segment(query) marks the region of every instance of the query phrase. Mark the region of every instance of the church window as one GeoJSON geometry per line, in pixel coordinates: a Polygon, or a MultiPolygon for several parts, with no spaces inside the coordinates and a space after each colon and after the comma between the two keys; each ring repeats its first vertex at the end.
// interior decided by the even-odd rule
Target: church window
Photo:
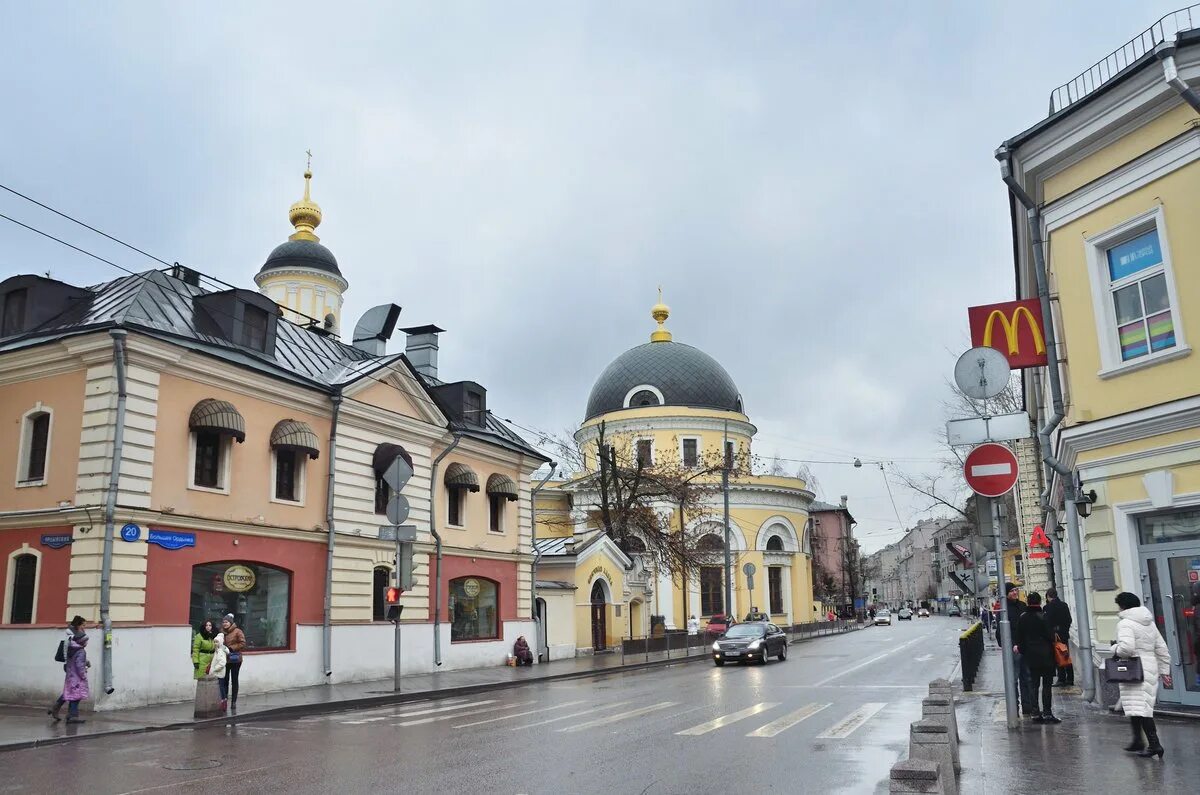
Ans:
{"type": "Polygon", "coordinates": [[[653,392],[647,390],[640,390],[634,394],[630,400],[629,405],[633,407],[656,406],[661,404],[658,398],[653,392]]]}
{"type": "Polygon", "coordinates": [[[700,590],[701,614],[710,616],[723,611],[722,584],[722,568],[715,566],[702,566],[700,570],[700,590]]]}

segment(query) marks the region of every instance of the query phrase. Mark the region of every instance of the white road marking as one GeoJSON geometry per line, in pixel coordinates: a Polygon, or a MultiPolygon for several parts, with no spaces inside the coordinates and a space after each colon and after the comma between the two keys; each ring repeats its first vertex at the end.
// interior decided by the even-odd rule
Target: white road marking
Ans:
{"type": "Polygon", "coordinates": [[[526,701],[468,710],[450,715],[438,715],[395,723],[390,725],[403,727],[426,724],[439,721],[456,719],[465,716],[510,709],[536,703],[535,699],[526,701]]]}
{"type": "Polygon", "coordinates": [[[747,734],[748,737],[773,737],[832,705],[828,703],[812,703],[779,718],[747,734]]]}
{"type": "Polygon", "coordinates": [[[599,726],[608,725],[628,718],[635,717],[676,705],[676,702],[667,701],[596,719],[558,730],[560,732],[574,732],[599,726]]]}
{"type": "Polygon", "coordinates": [[[837,724],[817,736],[818,739],[844,739],[850,735],[886,706],[886,702],[870,702],[864,704],[857,710],[837,724]]]}
{"type": "MultiPolygon", "coordinates": [[[[417,701],[400,703],[385,707],[360,711],[355,713],[358,717],[353,720],[344,720],[338,722],[345,725],[358,725],[417,714],[424,714],[411,711],[407,711],[414,707],[431,704],[429,699],[417,701]]],[[[469,702],[470,698],[444,699],[437,702],[441,706],[453,705],[466,706],[465,702],[469,702]]],[[[316,719],[323,719],[327,720],[344,716],[345,712],[337,715],[320,716],[316,719]]]]}
{"type": "Polygon", "coordinates": [[[539,726],[589,714],[633,703],[633,700],[626,700],[588,709],[546,720],[512,727],[513,731],[539,726]]]}
{"type": "Polygon", "coordinates": [[[918,662],[924,662],[928,661],[932,659],[934,655],[930,654],[927,654],[914,659],[918,662]]]}
{"type": "Polygon", "coordinates": [[[779,705],[779,702],[762,702],[748,708],[726,715],[717,718],[682,731],[675,732],[676,735],[693,736],[699,736],[760,713],[779,705]]]}
{"type": "Polygon", "coordinates": [[[905,643],[855,666],[841,670],[840,672],[816,683],[816,686],[821,686],[826,684],[853,672],[859,670],[887,657],[915,643],[928,640],[928,636],[921,636],[905,643]]]}
{"type": "Polygon", "coordinates": [[[553,706],[513,714],[464,724],[453,725],[452,728],[458,729],[476,726],[528,715],[551,711],[558,709],[583,703],[583,700],[573,700],[553,706]]]}
{"type": "Polygon", "coordinates": [[[449,705],[429,708],[425,709],[398,713],[388,717],[397,718],[406,718],[457,710],[487,704],[494,704],[498,699],[486,699],[475,701],[463,701],[449,705]]]}

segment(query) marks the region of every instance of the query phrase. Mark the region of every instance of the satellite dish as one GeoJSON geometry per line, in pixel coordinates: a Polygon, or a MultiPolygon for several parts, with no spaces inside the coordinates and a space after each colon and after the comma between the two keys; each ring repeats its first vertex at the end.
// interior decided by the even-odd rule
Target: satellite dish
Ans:
{"type": "Polygon", "coordinates": [[[1007,358],[999,351],[990,347],[974,347],[960,356],[954,370],[955,382],[960,390],[971,399],[984,400],[997,396],[1008,387],[1011,371],[1007,358]]]}

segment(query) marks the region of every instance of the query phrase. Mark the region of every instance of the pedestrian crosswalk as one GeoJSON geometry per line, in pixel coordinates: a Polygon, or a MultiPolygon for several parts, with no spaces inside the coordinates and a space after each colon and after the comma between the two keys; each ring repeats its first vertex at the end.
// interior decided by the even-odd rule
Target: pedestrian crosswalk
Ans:
{"type": "Polygon", "coordinates": [[[651,735],[658,731],[681,738],[695,738],[731,730],[753,739],[768,739],[786,736],[802,724],[816,727],[802,733],[817,740],[843,740],[867,728],[873,719],[888,706],[888,702],[870,702],[838,705],[832,702],[792,703],[764,701],[722,711],[715,705],[695,702],[624,700],[600,704],[581,698],[549,703],[537,697],[520,699],[495,693],[483,698],[459,697],[406,703],[356,712],[312,717],[300,721],[335,721],[344,726],[393,727],[400,729],[445,723],[455,731],[498,725],[513,731],[543,730],[559,733],[583,733],[596,730],[621,731],[631,727],[651,735]],[[701,717],[709,718],[693,725],[687,725],[701,717]],[[754,718],[767,721],[756,727],[754,718]]]}

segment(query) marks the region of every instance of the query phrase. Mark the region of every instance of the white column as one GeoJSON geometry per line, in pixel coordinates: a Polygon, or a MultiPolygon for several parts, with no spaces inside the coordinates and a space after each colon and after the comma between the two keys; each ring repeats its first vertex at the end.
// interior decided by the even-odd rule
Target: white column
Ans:
{"type": "Polygon", "coordinates": [[[782,574],[783,601],[789,624],[796,623],[793,609],[791,589],[792,567],[784,567],[782,574]]]}
{"type": "Polygon", "coordinates": [[[667,629],[676,629],[676,625],[674,613],[674,585],[669,572],[660,571],[656,583],[656,590],[659,594],[659,607],[662,613],[667,629]]]}
{"type": "Polygon", "coordinates": [[[690,577],[687,600],[688,604],[688,616],[696,615],[698,619],[704,618],[700,613],[700,588],[697,575],[696,577],[690,577]]]}

